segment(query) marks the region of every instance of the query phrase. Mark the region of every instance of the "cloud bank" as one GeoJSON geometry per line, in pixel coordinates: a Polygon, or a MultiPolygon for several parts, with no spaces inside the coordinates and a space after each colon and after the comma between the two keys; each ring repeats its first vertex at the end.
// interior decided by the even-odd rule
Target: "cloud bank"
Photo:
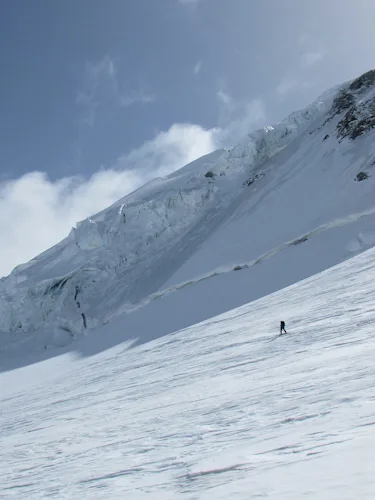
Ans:
{"type": "Polygon", "coordinates": [[[254,101],[241,106],[242,114],[237,114],[234,102],[231,98],[221,105],[231,107],[227,117],[228,121],[221,126],[207,130],[198,125],[186,124],[174,124],[166,131],[161,132],[138,148],[120,157],[113,166],[99,171],[87,179],[71,177],[51,181],[44,172],[31,172],[17,179],[0,183],[0,231],[2,244],[0,248],[0,276],[6,275],[17,265],[27,261],[63,239],[77,222],[103,209],[125,195],[158,176],[167,175],[190,162],[219,148],[233,144],[263,117],[263,109],[260,102],[254,101]]]}

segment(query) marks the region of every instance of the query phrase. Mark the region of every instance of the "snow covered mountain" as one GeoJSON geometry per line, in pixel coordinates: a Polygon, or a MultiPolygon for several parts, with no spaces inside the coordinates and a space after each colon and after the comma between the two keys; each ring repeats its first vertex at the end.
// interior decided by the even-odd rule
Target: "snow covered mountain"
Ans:
{"type": "MultiPolygon", "coordinates": [[[[68,354],[17,370],[0,373],[1,435],[0,460],[0,497],[5,499],[32,500],[55,498],[70,500],[194,500],[244,500],[257,499],[298,500],[309,498],[316,500],[373,500],[375,493],[374,457],[375,297],[375,250],[371,249],[329,270],[274,294],[185,330],[142,345],[123,343],[92,356],[77,357],[68,354]],[[289,334],[272,341],[280,316],[286,320],[289,334]]],[[[76,343],[81,349],[101,340],[101,329],[76,343]]]]}
{"type": "Polygon", "coordinates": [[[37,332],[44,345],[65,343],[89,329],[113,322],[131,338],[156,337],[188,326],[275,291],[338,263],[375,244],[375,225],[374,178],[371,173],[375,163],[375,71],[370,71],[357,79],[328,91],[304,110],[293,113],[283,121],[250,134],[229,151],[219,150],[188,165],[168,177],[156,179],[103,211],[79,223],[66,239],[26,264],[19,266],[7,277],[0,280],[0,328],[4,342],[15,342],[29,338],[24,332],[37,332]]]}

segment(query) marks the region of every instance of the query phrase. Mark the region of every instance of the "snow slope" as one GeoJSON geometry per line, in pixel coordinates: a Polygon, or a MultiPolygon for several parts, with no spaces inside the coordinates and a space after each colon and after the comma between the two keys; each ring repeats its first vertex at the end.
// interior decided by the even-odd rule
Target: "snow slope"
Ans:
{"type": "Polygon", "coordinates": [[[270,293],[338,263],[374,245],[375,241],[374,177],[370,175],[375,159],[374,122],[375,73],[369,72],[356,80],[330,90],[306,109],[292,114],[285,121],[250,134],[230,151],[217,151],[192,163],[166,178],[155,180],[96,215],[80,223],[65,240],[33,260],[16,268],[9,277],[0,280],[0,326],[3,349],[14,348],[21,343],[29,349],[35,347],[32,332],[36,332],[39,348],[65,344],[90,329],[112,322],[130,338],[139,338],[140,342],[150,340],[150,324],[155,336],[161,336],[270,293]],[[354,180],[360,171],[369,172],[369,177],[360,183],[354,180]]]}
{"type": "MultiPolygon", "coordinates": [[[[375,250],[372,249],[327,271],[252,303],[187,329],[143,345],[124,343],[93,356],[77,358],[69,354],[21,369],[0,374],[1,434],[0,461],[0,498],[33,500],[49,498],[79,499],[186,500],[248,500],[254,498],[334,500],[372,500],[375,495],[374,457],[375,297],[375,250]],[[289,334],[273,341],[280,319],[285,319],[289,334]]],[[[76,344],[91,345],[103,338],[100,330],[76,344]]]]}

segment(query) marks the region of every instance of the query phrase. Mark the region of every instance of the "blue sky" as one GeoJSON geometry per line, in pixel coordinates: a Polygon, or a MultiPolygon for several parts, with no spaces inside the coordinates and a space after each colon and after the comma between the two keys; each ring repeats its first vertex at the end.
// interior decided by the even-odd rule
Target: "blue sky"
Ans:
{"type": "Polygon", "coordinates": [[[374,0],[317,0],[313,2],[296,0],[92,0],[0,0],[0,57],[1,67],[0,106],[0,234],[10,244],[0,257],[0,274],[10,271],[12,266],[29,258],[64,237],[75,222],[104,207],[155,175],[167,173],[217,147],[230,146],[248,131],[282,119],[286,114],[307,104],[328,88],[375,67],[373,23],[375,8],[374,0]],[[29,242],[26,250],[18,244],[25,236],[29,242]]]}

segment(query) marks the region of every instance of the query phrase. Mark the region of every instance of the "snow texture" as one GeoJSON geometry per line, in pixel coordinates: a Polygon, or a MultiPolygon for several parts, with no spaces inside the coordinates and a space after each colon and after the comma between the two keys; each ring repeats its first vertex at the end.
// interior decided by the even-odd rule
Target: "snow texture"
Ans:
{"type": "MultiPolygon", "coordinates": [[[[1,396],[0,498],[34,500],[49,498],[79,499],[186,500],[247,500],[260,498],[334,500],[372,500],[375,494],[374,447],[375,308],[375,253],[372,249],[331,269],[276,293],[187,329],[141,345],[125,342],[96,355],[77,358],[68,353],[57,358],[0,374],[1,396]],[[289,334],[276,338],[279,319],[285,319],[289,334]]],[[[102,339],[99,331],[77,342],[82,348],[102,339]]]]}

